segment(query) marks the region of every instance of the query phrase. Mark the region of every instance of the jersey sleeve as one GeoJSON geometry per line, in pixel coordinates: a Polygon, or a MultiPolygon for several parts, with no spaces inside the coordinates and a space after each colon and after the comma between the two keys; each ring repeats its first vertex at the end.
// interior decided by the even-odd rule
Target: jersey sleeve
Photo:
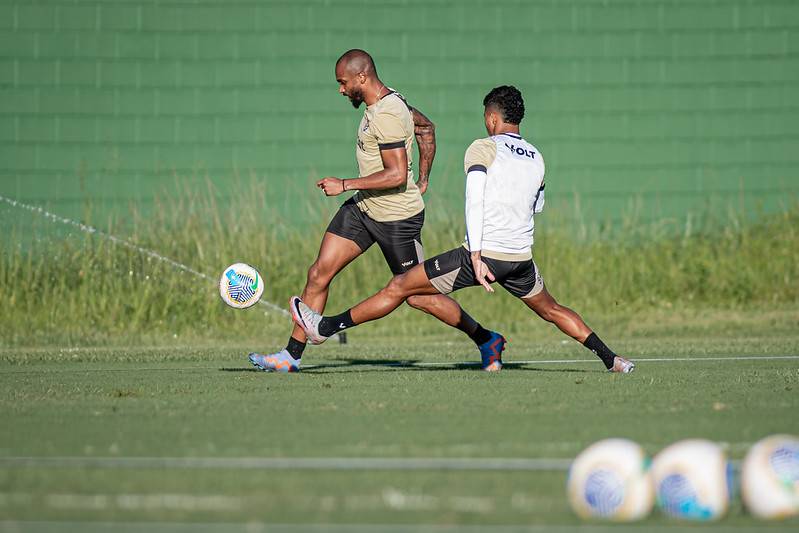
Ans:
{"type": "Polygon", "coordinates": [[[492,139],[488,138],[475,140],[469,147],[466,152],[464,160],[464,169],[466,173],[473,169],[478,169],[485,172],[493,163],[496,157],[496,144],[492,139]]]}
{"type": "Polygon", "coordinates": [[[406,139],[413,133],[407,131],[406,125],[399,114],[393,110],[389,109],[376,114],[371,124],[371,131],[375,136],[380,150],[399,148],[405,147],[406,139]]]}
{"type": "Polygon", "coordinates": [[[545,183],[541,182],[543,183],[539,189],[534,201],[534,215],[542,212],[544,208],[545,200],[545,183]]]}
{"type": "Polygon", "coordinates": [[[484,198],[487,176],[485,169],[478,165],[473,165],[471,169],[467,172],[465,202],[466,236],[469,250],[473,252],[482,250],[482,241],[484,226],[484,198]]]}

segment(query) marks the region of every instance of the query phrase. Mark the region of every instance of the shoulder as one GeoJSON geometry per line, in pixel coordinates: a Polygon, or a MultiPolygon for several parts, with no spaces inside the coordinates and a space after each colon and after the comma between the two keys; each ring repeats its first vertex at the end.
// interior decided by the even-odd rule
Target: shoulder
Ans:
{"type": "Polygon", "coordinates": [[[402,96],[395,92],[385,96],[379,103],[377,111],[380,114],[387,114],[402,117],[410,114],[410,107],[402,96]]]}
{"type": "Polygon", "coordinates": [[[472,150],[491,149],[496,150],[496,144],[495,140],[491,137],[486,137],[473,141],[467,149],[467,153],[472,150]]]}
{"type": "Polygon", "coordinates": [[[464,160],[464,168],[467,173],[472,166],[481,166],[487,169],[494,161],[496,157],[496,143],[494,139],[490,137],[474,140],[467,149],[464,160]]]}

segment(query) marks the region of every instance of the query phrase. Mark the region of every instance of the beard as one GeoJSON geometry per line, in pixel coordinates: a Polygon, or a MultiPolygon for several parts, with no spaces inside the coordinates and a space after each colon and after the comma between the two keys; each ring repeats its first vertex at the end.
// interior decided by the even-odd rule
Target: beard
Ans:
{"type": "Polygon", "coordinates": [[[354,108],[359,108],[361,104],[362,104],[364,100],[362,91],[359,89],[355,89],[347,95],[350,101],[354,108]]]}

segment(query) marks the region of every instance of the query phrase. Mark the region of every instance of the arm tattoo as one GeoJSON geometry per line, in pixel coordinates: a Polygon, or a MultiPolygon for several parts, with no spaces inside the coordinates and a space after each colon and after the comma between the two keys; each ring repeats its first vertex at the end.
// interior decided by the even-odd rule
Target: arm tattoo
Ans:
{"type": "Polygon", "coordinates": [[[429,119],[416,108],[411,108],[414,122],[414,132],[419,152],[419,180],[428,180],[436,151],[435,126],[429,119]]]}

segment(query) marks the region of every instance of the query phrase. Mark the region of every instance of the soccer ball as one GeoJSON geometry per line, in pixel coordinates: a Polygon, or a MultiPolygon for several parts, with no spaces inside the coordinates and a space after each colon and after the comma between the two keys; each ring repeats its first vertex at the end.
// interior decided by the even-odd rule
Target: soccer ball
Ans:
{"type": "Polygon", "coordinates": [[[666,514],[676,518],[701,521],[710,521],[720,519],[727,512],[732,490],[732,467],[721,447],[713,442],[699,439],[690,439],[675,443],[661,451],[653,460],[652,471],[656,494],[657,503],[666,514]]]}
{"type": "Polygon", "coordinates": [[[235,263],[224,270],[220,278],[219,285],[220,296],[225,303],[232,307],[241,309],[250,307],[258,302],[263,293],[264,287],[263,281],[257,270],[248,264],[242,263],[235,263]]]}
{"type": "Polygon", "coordinates": [[[741,491],[744,504],[753,515],[765,519],[782,519],[799,514],[799,436],[776,435],[760,440],[750,449],[743,462],[741,470],[741,491]]]}
{"type": "Polygon", "coordinates": [[[649,468],[650,461],[640,446],[631,440],[614,438],[603,440],[595,443],[580,453],[570,467],[568,482],[568,494],[571,507],[577,515],[584,519],[597,518],[622,522],[638,520],[647,516],[653,507],[654,500],[649,468]]]}

